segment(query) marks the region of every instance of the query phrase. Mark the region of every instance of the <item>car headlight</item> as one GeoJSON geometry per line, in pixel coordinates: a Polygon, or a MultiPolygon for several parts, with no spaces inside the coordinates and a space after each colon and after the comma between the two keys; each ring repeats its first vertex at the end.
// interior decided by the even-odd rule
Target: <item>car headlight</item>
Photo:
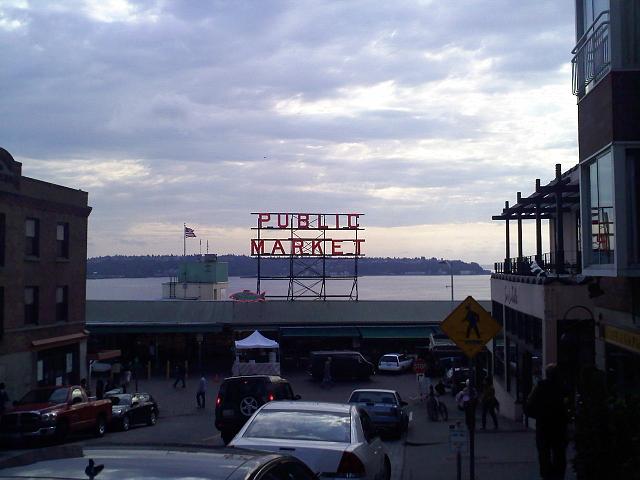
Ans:
{"type": "Polygon", "coordinates": [[[120,416],[124,414],[124,409],[122,408],[115,409],[115,407],[112,411],[112,414],[115,416],[120,416]]]}
{"type": "Polygon", "coordinates": [[[55,423],[55,422],[57,418],[57,412],[49,412],[41,415],[41,420],[45,423],[55,423]]]}

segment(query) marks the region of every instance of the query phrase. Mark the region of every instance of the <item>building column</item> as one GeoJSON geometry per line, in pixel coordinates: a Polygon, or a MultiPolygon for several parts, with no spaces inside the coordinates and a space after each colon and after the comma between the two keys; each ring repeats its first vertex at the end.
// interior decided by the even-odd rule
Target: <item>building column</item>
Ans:
{"type": "Polygon", "coordinates": [[[556,257],[555,261],[556,269],[556,273],[564,273],[564,255],[563,220],[562,197],[562,192],[560,183],[561,177],[561,165],[556,163],[556,179],[558,183],[556,186],[555,196],[556,210],[556,230],[555,234],[556,240],[556,257]]]}
{"type": "MultiPolygon", "coordinates": [[[[504,273],[511,273],[510,256],[510,229],[508,213],[505,222],[505,264],[504,273]]],[[[509,209],[509,203],[507,200],[505,203],[505,209],[509,209]]]]}

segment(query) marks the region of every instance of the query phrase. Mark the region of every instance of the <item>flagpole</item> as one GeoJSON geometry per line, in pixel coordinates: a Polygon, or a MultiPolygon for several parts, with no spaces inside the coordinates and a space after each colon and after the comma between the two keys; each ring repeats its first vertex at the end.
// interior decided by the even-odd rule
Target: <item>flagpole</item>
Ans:
{"type": "Polygon", "coordinates": [[[186,255],[186,223],[184,223],[183,226],[183,257],[187,256],[186,255]]]}

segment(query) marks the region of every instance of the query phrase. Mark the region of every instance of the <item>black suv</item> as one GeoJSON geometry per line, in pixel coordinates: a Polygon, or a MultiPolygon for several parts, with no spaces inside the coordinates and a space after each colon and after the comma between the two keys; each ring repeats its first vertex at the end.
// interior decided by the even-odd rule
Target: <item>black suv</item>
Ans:
{"type": "Polygon", "coordinates": [[[215,426],[221,433],[222,438],[225,444],[229,443],[255,411],[266,402],[277,400],[299,400],[301,395],[295,395],[288,381],[279,376],[257,375],[251,376],[239,376],[226,378],[221,385],[216,401],[215,414],[215,426]]]}
{"type": "Polygon", "coordinates": [[[371,375],[375,374],[375,369],[374,365],[363,357],[359,352],[353,351],[316,351],[311,353],[310,373],[315,380],[322,380],[324,375],[324,366],[327,359],[331,357],[331,373],[332,379],[368,379],[371,375]]]}

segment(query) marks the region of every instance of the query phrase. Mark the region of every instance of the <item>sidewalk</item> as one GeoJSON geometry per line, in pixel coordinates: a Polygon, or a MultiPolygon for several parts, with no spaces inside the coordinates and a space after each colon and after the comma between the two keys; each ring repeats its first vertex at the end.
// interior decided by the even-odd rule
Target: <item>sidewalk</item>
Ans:
{"type": "MultiPolygon", "coordinates": [[[[481,430],[481,412],[478,412],[475,440],[475,480],[500,480],[504,479],[539,480],[539,474],[534,430],[527,429],[521,424],[499,416],[499,430],[494,430],[491,418],[487,417],[487,430],[481,430]]],[[[432,480],[449,480],[456,479],[456,455],[451,452],[449,445],[449,425],[459,422],[464,426],[464,413],[458,410],[452,397],[447,395],[443,399],[449,411],[449,420],[445,422],[433,422],[429,420],[426,411],[426,405],[418,400],[412,407],[413,419],[406,441],[405,460],[403,480],[413,480],[428,478],[432,480]]],[[[462,454],[462,479],[469,479],[469,453],[462,454]]],[[[575,478],[570,466],[567,467],[567,480],[575,478]]]]}

